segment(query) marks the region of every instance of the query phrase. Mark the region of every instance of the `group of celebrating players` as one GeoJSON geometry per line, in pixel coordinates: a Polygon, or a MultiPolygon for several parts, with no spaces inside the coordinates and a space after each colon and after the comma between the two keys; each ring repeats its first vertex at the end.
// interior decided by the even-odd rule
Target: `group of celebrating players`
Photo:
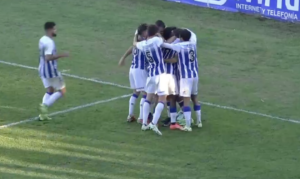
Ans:
{"type": "MultiPolygon", "coordinates": [[[[127,120],[129,122],[135,121],[134,112],[135,103],[139,95],[143,95],[140,102],[140,113],[137,121],[142,124],[142,130],[145,131],[151,129],[157,134],[162,135],[157,126],[158,121],[165,106],[167,104],[169,118],[163,122],[167,127],[170,119],[170,130],[192,131],[191,124],[192,123],[190,102],[192,100],[197,119],[196,122],[197,127],[202,127],[201,116],[201,107],[197,99],[198,85],[197,37],[191,30],[184,28],[166,27],[162,20],[158,20],[154,25],[141,24],[138,28],[134,36],[133,45],[127,51],[119,61],[119,65],[124,65],[125,58],[131,54],[133,56],[129,74],[130,87],[134,90],[129,102],[129,114],[127,120]],[[177,102],[179,105],[185,119],[184,123],[177,124],[177,102]],[[153,119],[150,113],[152,105],[154,106],[153,119]],[[149,116],[151,116],[151,120],[149,121],[149,116]]],[[[66,93],[66,87],[61,74],[57,68],[57,60],[61,58],[68,57],[68,53],[62,54],[56,54],[56,48],[54,40],[56,36],[56,24],[53,22],[45,22],[44,27],[46,34],[39,40],[39,48],[40,54],[39,73],[44,86],[47,90],[43,97],[42,104],[40,104],[40,111],[39,120],[47,120],[51,119],[48,115],[48,108],[66,93]]]]}
{"type": "MultiPolygon", "coordinates": [[[[126,121],[130,122],[135,121],[134,112],[134,107],[138,96],[142,93],[143,96],[140,102],[140,112],[137,121],[142,124],[142,130],[145,131],[150,129],[161,136],[162,134],[157,126],[158,121],[165,106],[167,103],[168,115],[170,122],[170,130],[192,131],[191,124],[192,123],[190,101],[193,101],[194,109],[197,118],[196,123],[197,127],[202,127],[201,116],[201,106],[197,100],[198,88],[198,72],[197,49],[197,36],[190,30],[185,28],[165,27],[164,21],[158,20],[154,25],[141,24],[136,31],[134,37],[133,44],[122,57],[119,62],[120,66],[124,65],[126,57],[132,54],[133,57],[129,73],[130,86],[134,91],[129,101],[129,114],[126,121]],[[177,102],[183,112],[185,122],[183,126],[177,123],[176,119],[177,113],[177,102]],[[149,115],[153,104],[154,108],[153,119],[149,121],[149,115]]],[[[169,121],[166,119],[163,125],[167,125],[169,121]]]]}

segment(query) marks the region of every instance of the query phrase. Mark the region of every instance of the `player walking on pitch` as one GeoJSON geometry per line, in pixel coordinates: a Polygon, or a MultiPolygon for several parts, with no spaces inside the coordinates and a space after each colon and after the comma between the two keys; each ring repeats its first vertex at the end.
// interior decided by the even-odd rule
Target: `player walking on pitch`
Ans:
{"type": "Polygon", "coordinates": [[[62,54],[60,55],[56,54],[56,48],[55,43],[53,39],[57,36],[56,31],[56,24],[53,22],[46,22],[44,25],[44,29],[46,34],[39,40],[39,74],[42,80],[44,86],[47,90],[43,98],[42,103],[39,108],[41,113],[39,116],[39,120],[48,120],[52,119],[48,115],[48,107],[52,106],[55,102],[65,94],[66,90],[65,84],[61,74],[57,68],[57,61],[59,58],[68,57],[68,53],[62,54]]]}

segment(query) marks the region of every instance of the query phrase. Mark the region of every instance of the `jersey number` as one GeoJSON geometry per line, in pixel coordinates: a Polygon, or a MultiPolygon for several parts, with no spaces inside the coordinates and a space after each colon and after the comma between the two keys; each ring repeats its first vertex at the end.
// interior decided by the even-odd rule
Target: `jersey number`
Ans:
{"type": "Polygon", "coordinates": [[[151,57],[151,52],[150,51],[146,51],[145,53],[146,55],[146,59],[147,57],[148,62],[153,63],[154,61],[152,55],[151,57]]]}
{"type": "Polygon", "coordinates": [[[138,53],[138,52],[137,48],[134,48],[133,53],[135,55],[139,54],[138,53]]]}
{"type": "Polygon", "coordinates": [[[195,60],[195,54],[194,50],[190,50],[189,53],[189,58],[190,62],[196,61],[195,60]]]}

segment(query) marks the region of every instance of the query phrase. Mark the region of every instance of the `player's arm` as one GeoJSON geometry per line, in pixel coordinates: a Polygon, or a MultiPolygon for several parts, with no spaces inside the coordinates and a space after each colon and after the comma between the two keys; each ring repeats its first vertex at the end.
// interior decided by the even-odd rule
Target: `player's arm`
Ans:
{"type": "Polygon", "coordinates": [[[174,42],[177,38],[176,36],[173,36],[167,40],[166,43],[170,43],[170,44],[174,42]]]}
{"type": "Polygon", "coordinates": [[[157,33],[156,36],[162,38],[162,37],[161,33],[157,33]]]}
{"type": "Polygon", "coordinates": [[[61,54],[57,54],[53,55],[54,48],[53,43],[48,43],[47,45],[46,43],[45,50],[45,57],[46,61],[49,61],[56,60],[60,58],[68,57],[70,55],[67,53],[61,54]]]}
{"type": "Polygon", "coordinates": [[[60,58],[68,57],[70,55],[67,53],[63,53],[65,54],[51,55],[45,55],[46,62],[47,61],[51,61],[56,60],[60,58]]]}
{"type": "Polygon", "coordinates": [[[142,47],[142,42],[135,42],[134,41],[133,46],[140,50],[144,49],[142,47]]]}
{"type": "Polygon", "coordinates": [[[138,34],[135,34],[133,39],[133,43],[137,42],[138,40],[138,34]]]}
{"type": "Polygon", "coordinates": [[[173,58],[169,59],[165,59],[164,62],[169,63],[177,63],[178,59],[177,61],[177,58],[173,58]]]}
{"type": "Polygon", "coordinates": [[[133,47],[131,46],[124,54],[121,58],[119,62],[119,66],[121,66],[125,65],[125,60],[132,52],[133,47]]]}
{"type": "Polygon", "coordinates": [[[133,42],[134,43],[138,41],[138,35],[139,37],[138,32],[138,31],[137,29],[134,35],[133,42]]]}
{"type": "Polygon", "coordinates": [[[171,49],[176,51],[179,52],[181,48],[181,46],[177,44],[172,44],[164,43],[163,42],[162,47],[171,49]]]}

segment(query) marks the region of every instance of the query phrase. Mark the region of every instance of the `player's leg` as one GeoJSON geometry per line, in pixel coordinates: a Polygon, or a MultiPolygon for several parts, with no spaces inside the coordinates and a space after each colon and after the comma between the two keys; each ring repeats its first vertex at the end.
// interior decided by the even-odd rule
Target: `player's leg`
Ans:
{"type": "Polygon", "coordinates": [[[136,101],[139,96],[140,92],[139,92],[136,90],[134,90],[132,95],[129,100],[129,113],[127,118],[127,122],[131,122],[136,120],[136,118],[134,116],[134,110],[136,101]]]}
{"type": "Polygon", "coordinates": [[[158,101],[157,105],[155,109],[155,113],[154,113],[152,122],[149,125],[152,130],[156,133],[160,135],[162,135],[162,134],[157,127],[157,124],[163,110],[165,106],[166,100],[166,98],[168,94],[168,82],[166,77],[165,75],[167,74],[161,74],[157,76],[156,77],[157,83],[156,89],[158,97],[158,101]]]}
{"type": "MultiPolygon", "coordinates": [[[[168,84],[168,93],[171,94],[167,96],[167,98],[166,102],[167,106],[166,105],[167,109],[167,118],[166,120],[170,121],[170,101],[172,97],[170,96],[173,95],[172,89],[173,87],[171,86],[176,84],[171,84],[173,79],[172,80],[172,75],[170,74],[166,74],[166,76],[168,84]]],[[[175,89],[175,86],[174,87],[175,89]]]]}
{"type": "Polygon", "coordinates": [[[42,102],[43,103],[49,99],[50,97],[54,92],[55,91],[53,87],[51,86],[47,88],[46,92],[43,97],[42,102]]]}
{"type": "Polygon", "coordinates": [[[148,77],[146,82],[145,91],[147,94],[146,98],[143,105],[143,118],[142,130],[148,130],[149,128],[148,123],[147,125],[147,120],[150,112],[150,108],[152,99],[156,90],[155,77],[148,77]]]}
{"type": "Polygon", "coordinates": [[[180,93],[180,78],[178,77],[176,77],[177,83],[177,88],[178,94],[176,99],[176,103],[177,102],[179,106],[181,111],[182,111],[183,105],[184,105],[183,102],[183,98],[179,95],[180,93]]]}
{"type": "Polygon", "coordinates": [[[192,92],[190,93],[192,93],[191,98],[194,106],[194,110],[196,114],[197,120],[196,125],[200,128],[202,127],[201,114],[201,106],[197,98],[198,90],[198,78],[195,78],[193,82],[192,92]]]}
{"type": "Polygon", "coordinates": [[[43,105],[51,96],[55,91],[55,90],[51,83],[53,81],[49,80],[51,79],[41,78],[44,86],[46,88],[46,92],[43,97],[42,102],[40,105],[40,112],[41,114],[39,116],[39,120],[49,120],[52,119],[48,117],[48,111],[47,107],[46,107],[43,105]]]}
{"type": "Polygon", "coordinates": [[[53,78],[47,79],[48,88],[51,87],[58,91],[54,93],[40,105],[40,110],[42,114],[42,117],[50,119],[47,114],[48,112],[48,108],[54,104],[58,99],[65,95],[66,91],[66,89],[64,81],[62,77],[63,76],[61,76],[53,78]]]}
{"type": "Polygon", "coordinates": [[[150,112],[151,100],[154,94],[155,93],[150,93],[150,90],[147,90],[147,94],[146,99],[144,102],[143,107],[143,115],[142,120],[143,118],[142,126],[142,130],[147,130],[149,129],[148,122],[148,117],[150,112]]]}
{"type": "Polygon", "coordinates": [[[169,94],[167,97],[166,104],[167,104],[166,108],[167,106],[167,119],[170,119],[170,108],[171,100],[172,96],[171,98],[169,94]]]}
{"type": "Polygon", "coordinates": [[[171,122],[170,110],[171,102],[172,99],[169,98],[173,98],[169,95],[167,97],[167,116],[168,114],[167,118],[162,121],[162,125],[165,127],[166,127],[170,126],[171,122]]]}
{"type": "Polygon", "coordinates": [[[181,111],[184,105],[183,98],[184,97],[182,97],[179,95],[178,94],[176,100],[180,108],[181,111]]]}
{"type": "Polygon", "coordinates": [[[200,129],[203,125],[202,126],[201,113],[201,104],[198,102],[197,95],[191,95],[191,97],[194,107],[194,111],[196,115],[197,119],[196,124],[200,129]]]}
{"type": "Polygon", "coordinates": [[[131,89],[133,89],[133,93],[129,100],[129,107],[128,111],[129,110],[127,118],[127,122],[131,122],[136,120],[134,116],[134,110],[136,99],[138,98],[139,94],[136,89],[137,87],[135,81],[136,80],[135,75],[136,69],[134,69],[130,68],[129,75],[129,80],[131,89]]]}
{"type": "Polygon", "coordinates": [[[154,115],[155,112],[155,109],[158,103],[158,96],[156,92],[155,93],[152,98],[151,108],[154,115]]]}
{"type": "Polygon", "coordinates": [[[191,79],[181,79],[180,82],[180,96],[183,97],[184,106],[183,107],[183,111],[186,122],[186,124],[184,128],[185,131],[192,131],[191,124],[191,114],[190,99],[192,86],[192,82],[191,79]]]}
{"type": "Polygon", "coordinates": [[[43,104],[48,107],[52,106],[56,101],[65,95],[66,91],[66,87],[64,82],[62,78],[63,77],[54,77],[56,78],[52,78],[53,84],[54,87],[57,91],[50,96],[48,100],[46,100],[43,104]]]}
{"type": "Polygon", "coordinates": [[[145,92],[141,93],[143,94],[143,96],[140,101],[140,110],[139,117],[137,121],[137,122],[142,124],[143,122],[143,106],[146,99],[147,93],[145,92]]]}
{"type": "Polygon", "coordinates": [[[143,105],[146,99],[147,93],[145,92],[145,88],[147,80],[147,72],[144,70],[140,70],[140,74],[139,76],[138,74],[139,78],[137,78],[136,86],[139,86],[140,87],[139,90],[143,95],[140,101],[140,109],[139,116],[137,121],[138,123],[142,123],[143,121],[143,105]]]}
{"type": "Polygon", "coordinates": [[[178,93],[178,87],[177,83],[176,78],[175,76],[172,76],[170,81],[169,82],[169,91],[170,111],[171,124],[170,127],[171,130],[183,130],[182,126],[179,125],[176,121],[177,112],[176,101],[176,96],[178,93]]]}

